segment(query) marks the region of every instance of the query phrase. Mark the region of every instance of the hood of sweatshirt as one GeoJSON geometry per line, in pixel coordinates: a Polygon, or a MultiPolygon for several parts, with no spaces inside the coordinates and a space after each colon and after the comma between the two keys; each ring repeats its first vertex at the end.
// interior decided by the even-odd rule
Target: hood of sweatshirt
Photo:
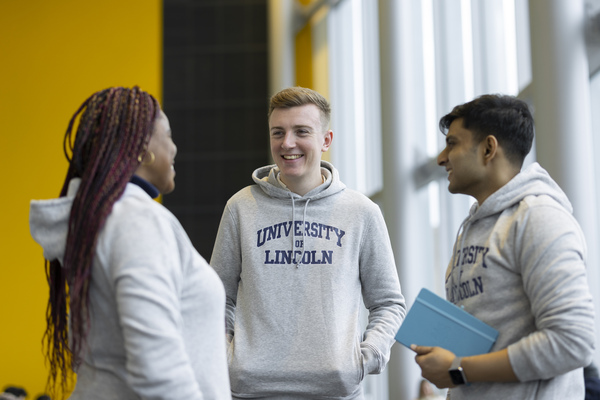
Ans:
{"type": "Polygon", "coordinates": [[[70,181],[68,188],[67,196],[48,200],[32,200],[30,203],[30,214],[29,218],[30,230],[32,237],[38,244],[42,246],[44,258],[51,261],[56,259],[62,264],[68,233],[68,224],[73,201],[81,182],[80,178],[75,178],[70,181]]]}
{"type": "Polygon", "coordinates": [[[534,163],[518,174],[504,186],[487,198],[480,207],[477,203],[471,208],[469,219],[470,218],[472,222],[500,212],[518,203],[526,197],[531,195],[538,196],[546,195],[550,197],[571,213],[573,212],[572,206],[565,193],[543,168],[538,163],[534,163]]]}
{"type": "Polygon", "coordinates": [[[262,167],[255,170],[251,176],[254,181],[268,196],[279,199],[306,200],[314,201],[326,197],[330,196],[344,190],[346,186],[340,180],[338,172],[332,164],[325,161],[321,161],[321,173],[325,178],[325,182],[307,193],[303,197],[291,191],[282,185],[278,178],[280,170],[275,164],[262,167]]]}
{"type": "MultiPolygon", "coordinates": [[[[462,248],[470,226],[476,221],[501,212],[510,207],[518,203],[528,196],[540,196],[545,195],[550,197],[572,214],[573,210],[572,206],[565,193],[543,168],[536,162],[519,173],[505,185],[491,195],[480,206],[476,201],[471,208],[467,217],[462,223],[459,228],[456,235],[452,258],[450,262],[454,265],[457,247],[462,248]],[[463,237],[460,244],[459,237],[463,237]]],[[[446,276],[447,280],[451,271],[449,270],[446,276]]]]}

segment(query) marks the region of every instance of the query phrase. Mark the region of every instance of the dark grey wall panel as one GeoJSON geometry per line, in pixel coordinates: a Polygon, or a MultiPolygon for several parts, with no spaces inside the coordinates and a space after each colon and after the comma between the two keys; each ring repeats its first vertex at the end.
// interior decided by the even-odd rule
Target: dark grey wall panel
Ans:
{"type": "Polygon", "coordinates": [[[228,198],[243,187],[252,184],[251,173],[255,168],[269,163],[268,126],[266,117],[268,102],[267,39],[267,0],[164,0],[164,34],[163,107],[170,121],[178,151],[176,162],[176,191],[164,197],[164,203],[179,219],[199,252],[209,261],[223,208],[228,198]]]}

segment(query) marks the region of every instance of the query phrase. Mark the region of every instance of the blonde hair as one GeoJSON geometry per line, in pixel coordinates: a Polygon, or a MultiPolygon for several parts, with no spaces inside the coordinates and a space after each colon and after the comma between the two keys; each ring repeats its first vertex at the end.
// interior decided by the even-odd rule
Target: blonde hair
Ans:
{"type": "Polygon", "coordinates": [[[268,119],[276,108],[289,108],[312,104],[316,105],[320,111],[323,128],[326,129],[329,125],[331,113],[331,108],[329,103],[321,94],[311,89],[297,86],[284,89],[280,91],[271,97],[269,106],[268,119]]]}

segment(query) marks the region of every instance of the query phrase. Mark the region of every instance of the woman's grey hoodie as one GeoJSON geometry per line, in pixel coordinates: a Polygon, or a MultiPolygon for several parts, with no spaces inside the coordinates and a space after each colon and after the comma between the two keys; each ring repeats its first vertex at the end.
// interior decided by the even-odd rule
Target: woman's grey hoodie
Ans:
{"type": "Polygon", "coordinates": [[[534,163],[485,200],[481,206],[474,204],[467,219],[463,223],[446,276],[446,298],[498,330],[501,334],[491,351],[507,348],[511,365],[520,383],[475,383],[469,386],[461,386],[450,390],[450,399],[583,399],[584,392],[582,368],[590,363],[594,347],[594,312],[585,269],[586,245],[581,229],[572,215],[572,207],[565,194],[542,167],[534,163]]]}
{"type": "Polygon", "coordinates": [[[278,168],[274,166],[259,168],[253,174],[254,185],[244,188],[230,199],[225,207],[211,260],[211,264],[224,282],[227,298],[226,327],[229,339],[229,364],[233,395],[240,398],[331,399],[350,399],[360,395],[360,383],[366,374],[380,372],[388,362],[395,335],[405,315],[405,303],[401,292],[387,229],[378,206],[362,194],[346,188],[332,165],[323,161],[321,167],[325,182],[302,197],[288,190],[278,179],[278,168]],[[367,330],[358,325],[362,294],[363,303],[370,312],[367,330]]]}
{"type": "MultiPolygon", "coordinates": [[[[179,222],[167,209],[155,201],[139,186],[128,183],[123,195],[115,204],[98,237],[90,286],[90,330],[83,356],[83,361],[77,371],[77,383],[71,400],[101,400],[112,399],[131,400],[230,399],[225,343],[222,335],[225,297],[223,286],[214,272],[194,248],[179,222]]],[[[75,177],[70,183],[67,196],[56,199],[31,202],[30,225],[32,236],[44,248],[44,257],[49,260],[57,259],[62,263],[66,243],[71,206],[81,180],[75,177]]]]}

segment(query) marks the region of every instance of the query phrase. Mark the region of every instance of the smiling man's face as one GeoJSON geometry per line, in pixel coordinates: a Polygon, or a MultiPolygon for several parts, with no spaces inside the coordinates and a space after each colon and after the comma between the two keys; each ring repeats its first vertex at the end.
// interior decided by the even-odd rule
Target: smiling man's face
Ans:
{"type": "Polygon", "coordinates": [[[302,195],[321,184],[321,153],[327,151],[332,141],[332,132],[323,127],[320,111],[315,104],[307,104],[302,106],[287,108],[275,108],[269,117],[270,143],[272,156],[280,171],[280,179],[293,191],[302,195]]]}
{"type": "Polygon", "coordinates": [[[446,146],[438,156],[437,161],[439,165],[445,168],[448,174],[448,190],[452,193],[457,193],[470,195],[479,200],[482,194],[487,192],[489,188],[486,179],[484,164],[481,155],[483,152],[482,147],[484,143],[479,143],[475,142],[473,132],[463,127],[461,117],[452,122],[446,136],[446,146]]]}

